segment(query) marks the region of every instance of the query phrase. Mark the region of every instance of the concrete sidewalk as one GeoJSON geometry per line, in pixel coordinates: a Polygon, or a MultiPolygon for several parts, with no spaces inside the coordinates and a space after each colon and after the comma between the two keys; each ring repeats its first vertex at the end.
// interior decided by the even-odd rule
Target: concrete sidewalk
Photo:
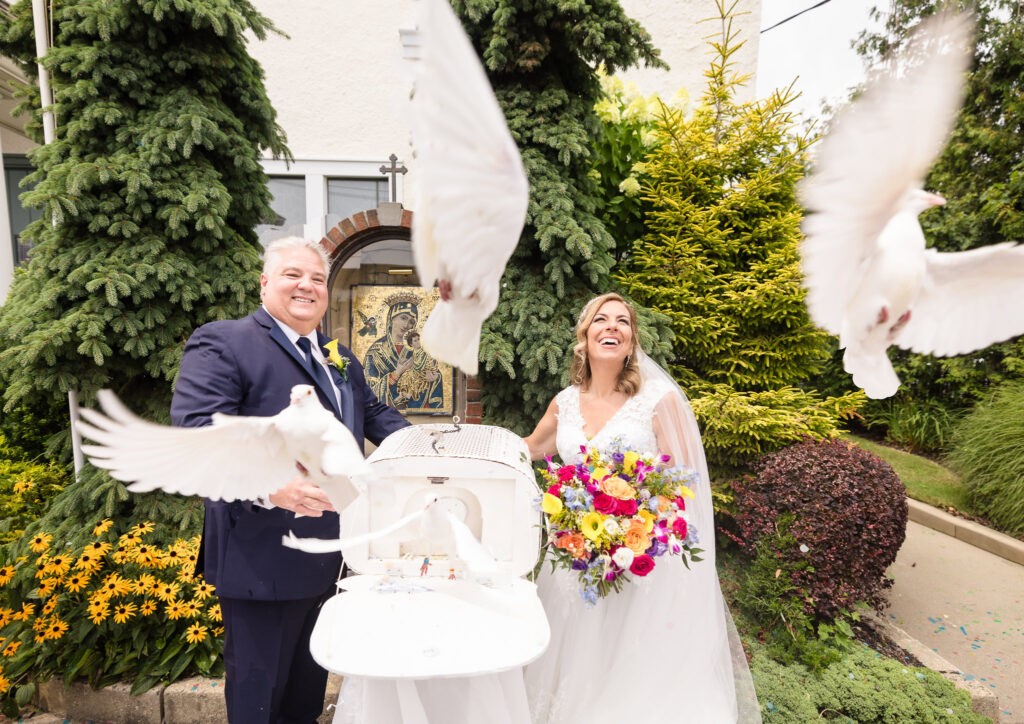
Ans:
{"type": "Polygon", "coordinates": [[[888,596],[892,606],[885,612],[900,628],[962,670],[966,678],[982,682],[999,697],[1002,724],[1024,724],[1024,567],[1002,556],[911,520],[908,524],[906,540],[889,572],[896,581],[888,596]]]}

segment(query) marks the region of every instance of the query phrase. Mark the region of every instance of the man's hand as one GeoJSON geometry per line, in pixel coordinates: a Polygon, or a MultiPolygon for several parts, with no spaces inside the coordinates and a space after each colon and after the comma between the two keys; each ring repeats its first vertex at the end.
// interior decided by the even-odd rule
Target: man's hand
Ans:
{"type": "Polygon", "coordinates": [[[277,506],[305,516],[314,517],[321,517],[324,511],[335,511],[324,491],[309,481],[303,474],[299,472],[290,483],[269,496],[270,502],[277,506]]]}

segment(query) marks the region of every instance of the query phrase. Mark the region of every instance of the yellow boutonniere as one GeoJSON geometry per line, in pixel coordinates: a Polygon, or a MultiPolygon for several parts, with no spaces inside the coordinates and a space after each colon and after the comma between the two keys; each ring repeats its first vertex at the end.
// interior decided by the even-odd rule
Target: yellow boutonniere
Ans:
{"type": "Polygon", "coordinates": [[[347,369],[349,362],[349,358],[341,354],[338,348],[340,342],[336,339],[333,339],[323,346],[328,352],[328,362],[338,370],[343,380],[347,381],[347,369]]]}

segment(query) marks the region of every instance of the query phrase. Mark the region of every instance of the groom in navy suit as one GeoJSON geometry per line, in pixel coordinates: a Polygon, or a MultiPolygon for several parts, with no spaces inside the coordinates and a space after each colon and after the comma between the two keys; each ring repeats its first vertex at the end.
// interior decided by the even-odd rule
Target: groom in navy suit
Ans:
{"type": "MultiPolygon", "coordinates": [[[[226,703],[231,724],[312,724],[321,713],[328,674],[309,655],[309,638],[321,604],[332,595],[342,564],[340,553],[312,554],[282,547],[280,538],[290,530],[300,537],[338,538],[340,521],[324,492],[299,473],[265,501],[220,502],[207,500],[201,555],[206,579],[216,587],[225,626],[226,703]]],[[[286,408],[293,385],[314,383],[321,403],[347,426],[361,446],[365,436],[377,445],[392,432],[409,424],[397,410],[379,402],[366,383],[362,367],[347,348],[338,349],[348,361],[344,373],[328,363],[323,347],[329,340],[315,330],[328,304],[328,259],[318,244],[297,237],[275,241],[267,248],[261,282],[262,307],[247,318],[207,323],[194,332],[185,348],[171,406],[172,421],[177,426],[195,427],[209,424],[213,413],[248,416],[271,416],[286,408]]]]}

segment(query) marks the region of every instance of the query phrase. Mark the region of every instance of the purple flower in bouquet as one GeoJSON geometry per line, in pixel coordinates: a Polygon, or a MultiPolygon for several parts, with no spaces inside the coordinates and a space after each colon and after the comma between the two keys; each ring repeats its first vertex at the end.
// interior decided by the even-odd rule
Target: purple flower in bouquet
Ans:
{"type": "Polygon", "coordinates": [[[661,556],[667,551],[668,547],[667,543],[658,538],[654,538],[649,548],[644,552],[653,557],[661,556]]]}
{"type": "Polygon", "coordinates": [[[588,565],[586,561],[581,559],[574,559],[571,565],[571,569],[579,571],[584,571],[588,569],[588,565]]]}
{"type": "Polygon", "coordinates": [[[619,465],[623,464],[625,456],[624,453],[618,452],[612,453],[612,459],[615,464],[619,465]]]}
{"type": "Polygon", "coordinates": [[[588,608],[593,606],[597,603],[598,595],[596,588],[588,587],[580,591],[583,601],[588,608]]]}

